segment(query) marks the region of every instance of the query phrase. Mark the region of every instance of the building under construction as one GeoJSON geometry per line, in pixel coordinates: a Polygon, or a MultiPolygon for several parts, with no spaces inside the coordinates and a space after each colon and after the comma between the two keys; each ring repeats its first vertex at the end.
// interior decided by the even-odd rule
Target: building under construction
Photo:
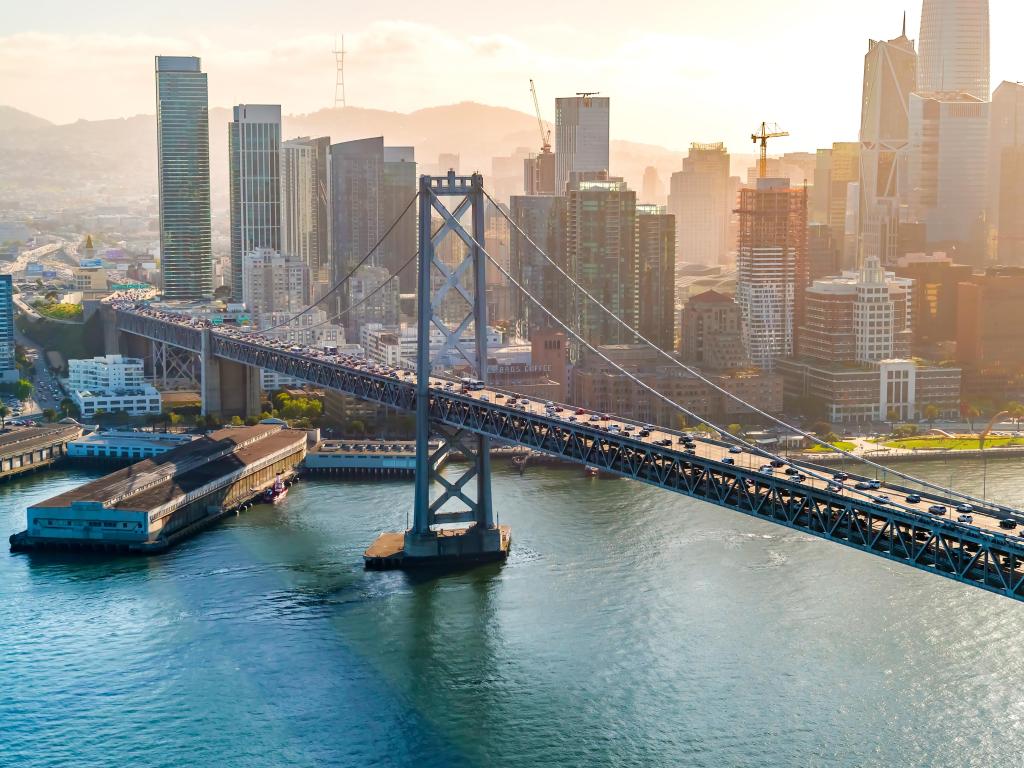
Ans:
{"type": "Polygon", "coordinates": [[[772,370],[776,360],[796,354],[794,328],[799,326],[803,313],[804,290],[809,283],[807,252],[807,188],[792,188],[788,179],[759,178],[756,187],[741,189],[739,200],[739,230],[737,246],[737,280],[736,299],[742,310],[745,348],[752,361],[761,368],[772,370]]]}

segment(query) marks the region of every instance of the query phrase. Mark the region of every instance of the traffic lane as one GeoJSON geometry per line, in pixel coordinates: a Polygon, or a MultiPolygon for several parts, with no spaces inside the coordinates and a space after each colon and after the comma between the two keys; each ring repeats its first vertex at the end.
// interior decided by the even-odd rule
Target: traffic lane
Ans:
{"type": "MultiPolygon", "coordinates": [[[[561,414],[557,412],[551,417],[568,422],[573,415],[577,418],[575,425],[585,426],[656,447],[668,448],[674,452],[686,455],[678,441],[682,433],[656,429],[643,438],[639,433],[643,425],[626,420],[618,419],[591,421],[591,417],[598,414],[589,411],[578,416],[575,409],[563,405],[561,414]],[[670,446],[658,446],[658,441],[670,440],[670,446]],[[617,433],[609,428],[618,427],[617,433]],[[628,425],[632,431],[625,431],[628,425]]],[[[927,508],[935,503],[926,497],[916,503],[907,500],[913,493],[888,486],[883,482],[879,489],[862,490],[843,483],[839,492],[832,491],[838,498],[847,498],[881,504],[876,498],[888,497],[884,505],[900,510],[955,521],[959,514],[951,500],[945,499],[940,504],[946,508],[946,515],[932,515],[927,508]]],[[[736,465],[752,472],[759,472],[773,460],[744,450],[739,454],[732,454],[727,447],[694,436],[696,455],[704,459],[720,462],[731,457],[736,465]]],[[[794,469],[805,478],[801,481],[795,480],[793,476],[785,474],[785,468],[773,468],[771,475],[787,481],[824,491],[837,484],[832,473],[812,470],[794,465],[794,469]]],[[[514,398],[493,390],[463,393],[476,400],[486,397],[488,402],[502,403],[498,395],[531,414],[546,415],[545,403],[528,398],[514,398]]],[[[1007,530],[1000,527],[999,518],[982,511],[972,509],[973,523],[967,524],[991,533],[1007,534],[1007,530]]]]}

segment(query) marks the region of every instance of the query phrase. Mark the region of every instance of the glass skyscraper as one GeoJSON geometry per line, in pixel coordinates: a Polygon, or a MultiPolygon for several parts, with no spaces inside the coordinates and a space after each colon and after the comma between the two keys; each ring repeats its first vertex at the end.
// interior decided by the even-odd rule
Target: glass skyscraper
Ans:
{"type": "Polygon", "coordinates": [[[16,381],[19,377],[15,357],[16,348],[13,305],[13,279],[11,274],[0,275],[0,383],[10,383],[16,381]]]}
{"type": "Polygon", "coordinates": [[[211,297],[213,290],[213,264],[212,259],[207,75],[201,71],[200,59],[196,57],[157,56],[155,60],[159,204],[162,287],[165,299],[194,300],[211,297]]]}
{"type": "Polygon", "coordinates": [[[234,108],[234,120],[229,126],[230,234],[231,277],[232,299],[242,301],[242,272],[245,256],[259,248],[281,251],[281,109],[279,105],[239,105],[234,108]]]}
{"type": "Polygon", "coordinates": [[[610,167],[609,149],[610,101],[609,97],[585,96],[556,98],[556,194],[565,194],[572,172],[608,172],[610,167]]]}
{"type": "Polygon", "coordinates": [[[923,0],[920,37],[920,57],[918,73],[918,91],[931,93],[946,92],[965,92],[982,101],[988,101],[990,97],[990,49],[989,0],[923,0]]]}

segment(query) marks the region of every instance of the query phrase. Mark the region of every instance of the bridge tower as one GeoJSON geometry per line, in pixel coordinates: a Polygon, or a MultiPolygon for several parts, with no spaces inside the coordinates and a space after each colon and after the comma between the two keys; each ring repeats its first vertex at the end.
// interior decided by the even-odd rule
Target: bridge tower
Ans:
{"type": "Polygon", "coordinates": [[[483,177],[479,174],[458,177],[452,170],[445,176],[419,178],[418,328],[416,420],[416,476],[412,527],[404,535],[403,560],[410,565],[432,562],[503,560],[507,555],[510,538],[508,527],[495,524],[491,492],[490,439],[445,425],[431,417],[430,376],[437,367],[466,363],[480,382],[487,380],[487,302],[483,177]],[[458,478],[444,477],[438,469],[438,459],[448,452],[462,454],[466,461],[458,478]],[[440,347],[431,353],[431,334],[442,339],[440,347]],[[470,220],[469,232],[462,222],[467,214],[470,220]],[[435,234],[432,224],[439,219],[441,223],[435,234]],[[432,500],[432,488],[439,491],[432,500]]]}

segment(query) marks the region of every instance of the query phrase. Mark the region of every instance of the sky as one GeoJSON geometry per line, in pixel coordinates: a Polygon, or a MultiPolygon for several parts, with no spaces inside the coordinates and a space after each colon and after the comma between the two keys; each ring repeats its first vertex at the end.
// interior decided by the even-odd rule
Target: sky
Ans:
{"type": "MultiPolygon", "coordinates": [[[[771,146],[773,152],[802,151],[858,137],[863,59],[868,40],[898,37],[904,9],[892,0],[651,0],[633,4],[600,0],[518,0],[514,3],[335,0],[245,0],[176,0],[172,4],[133,0],[4,0],[0,23],[0,102],[60,123],[154,112],[153,57],[157,54],[199,55],[209,76],[211,107],[247,103],[281,103],[285,113],[308,113],[334,104],[334,35],[345,34],[347,104],[401,112],[470,100],[532,112],[529,79],[535,78],[545,119],[553,120],[554,97],[592,90],[612,98],[612,137],[682,149],[695,142],[725,141],[734,152],[751,151],[750,133],[763,120],[777,123],[792,135],[771,146]]],[[[1016,48],[1024,23],[1024,1],[991,0],[993,87],[1002,80],[1024,80],[1024,59],[1016,48]]],[[[917,39],[921,0],[907,5],[908,36],[917,39]]]]}

